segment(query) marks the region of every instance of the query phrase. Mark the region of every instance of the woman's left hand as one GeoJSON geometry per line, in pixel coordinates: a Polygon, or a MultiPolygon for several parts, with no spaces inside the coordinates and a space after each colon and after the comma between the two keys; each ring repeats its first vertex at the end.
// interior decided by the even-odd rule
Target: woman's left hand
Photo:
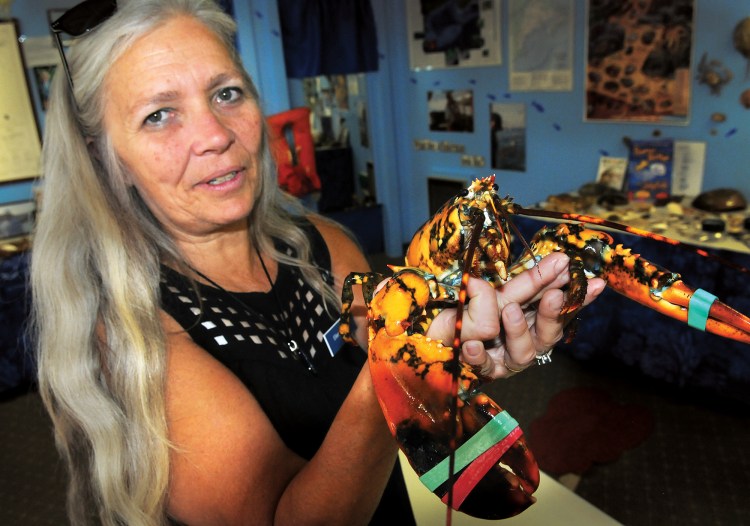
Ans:
{"type": "MultiPolygon", "coordinates": [[[[462,320],[462,360],[478,368],[481,376],[492,379],[510,376],[527,368],[536,362],[536,358],[549,352],[562,337],[566,320],[560,313],[565,297],[561,288],[569,282],[568,257],[559,252],[543,258],[536,267],[523,272],[496,291],[489,283],[479,279],[470,279],[467,289],[469,300],[462,320]]],[[[429,328],[428,335],[450,343],[455,329],[455,309],[448,309],[437,316],[429,328]]],[[[584,305],[588,305],[602,292],[606,285],[602,279],[589,279],[584,305]]]]}

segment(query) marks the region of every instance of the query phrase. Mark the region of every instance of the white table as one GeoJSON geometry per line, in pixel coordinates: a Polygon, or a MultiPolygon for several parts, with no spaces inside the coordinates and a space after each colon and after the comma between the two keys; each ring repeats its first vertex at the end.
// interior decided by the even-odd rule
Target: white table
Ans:
{"type": "MultiPolygon", "coordinates": [[[[518,516],[507,519],[495,521],[481,520],[456,511],[452,511],[452,524],[456,526],[481,526],[494,524],[508,526],[520,526],[524,525],[545,526],[549,525],[560,526],[613,526],[621,524],[568,489],[554,479],[542,472],[540,485],[535,494],[537,502],[518,516]]],[[[446,523],[446,506],[420,482],[418,477],[409,465],[403,454],[399,453],[402,468],[418,526],[439,526],[446,523]]]]}

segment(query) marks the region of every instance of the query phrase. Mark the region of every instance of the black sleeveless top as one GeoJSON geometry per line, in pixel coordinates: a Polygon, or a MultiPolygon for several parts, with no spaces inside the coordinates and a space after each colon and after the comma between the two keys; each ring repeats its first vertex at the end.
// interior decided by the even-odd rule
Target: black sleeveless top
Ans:
{"type": "MultiPolygon", "coordinates": [[[[200,302],[189,279],[166,266],[162,266],[161,299],[163,309],[187,331],[193,340],[234,373],[254,395],[286,445],[303,458],[310,459],[319,448],[334,418],[365,362],[366,353],[358,347],[346,344],[332,357],[323,337],[338,318],[338,311],[325,311],[322,297],[311,288],[296,269],[279,263],[277,277],[271,291],[246,293],[226,292],[211,286],[198,285],[200,302]],[[289,327],[293,338],[310,358],[318,374],[312,375],[302,360],[296,359],[287,346],[289,327]]],[[[400,466],[397,461],[393,473],[371,524],[415,524],[400,466]]],[[[333,284],[330,255],[321,234],[311,225],[307,229],[313,251],[313,259],[326,283],[333,284]]],[[[294,249],[282,241],[275,240],[277,249],[293,255],[294,249]]]]}

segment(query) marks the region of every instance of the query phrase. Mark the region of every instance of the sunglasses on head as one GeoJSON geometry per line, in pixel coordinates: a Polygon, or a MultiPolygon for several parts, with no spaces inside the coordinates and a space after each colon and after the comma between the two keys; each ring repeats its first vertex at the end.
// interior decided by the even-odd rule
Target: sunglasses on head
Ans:
{"type": "Polygon", "coordinates": [[[86,0],[68,10],[61,16],[50,24],[50,28],[54,36],[68,82],[72,93],[73,89],[73,81],[62,44],[61,33],[65,33],[73,37],[78,37],[85,34],[94,29],[113,15],[117,8],[116,0],[86,0]]]}

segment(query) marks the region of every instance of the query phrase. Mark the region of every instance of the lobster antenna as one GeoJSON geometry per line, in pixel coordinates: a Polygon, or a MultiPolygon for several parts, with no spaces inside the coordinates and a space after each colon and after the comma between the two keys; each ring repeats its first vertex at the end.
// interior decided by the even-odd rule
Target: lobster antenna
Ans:
{"type": "MultiPolygon", "coordinates": [[[[534,266],[537,266],[537,258],[536,258],[532,248],[528,243],[523,235],[511,219],[510,214],[507,213],[505,207],[499,206],[496,207],[497,211],[508,224],[512,232],[520,241],[524,248],[523,252],[517,257],[521,258],[527,254],[531,256],[534,262],[534,266]]],[[[515,204],[514,204],[515,209],[518,210],[517,214],[526,210],[515,204]]]]}
{"type": "Polygon", "coordinates": [[[461,345],[461,333],[464,307],[467,301],[467,287],[472,268],[480,234],[483,228],[483,218],[480,211],[475,211],[472,218],[473,226],[470,236],[465,258],[463,264],[462,275],[457,306],[455,328],[453,343],[453,354],[451,364],[453,377],[452,386],[451,413],[453,415],[452,422],[449,462],[449,474],[448,478],[449,484],[447,506],[446,526],[451,526],[455,477],[455,452],[457,448],[456,439],[458,432],[458,392],[460,365],[459,361],[461,345]]]}

